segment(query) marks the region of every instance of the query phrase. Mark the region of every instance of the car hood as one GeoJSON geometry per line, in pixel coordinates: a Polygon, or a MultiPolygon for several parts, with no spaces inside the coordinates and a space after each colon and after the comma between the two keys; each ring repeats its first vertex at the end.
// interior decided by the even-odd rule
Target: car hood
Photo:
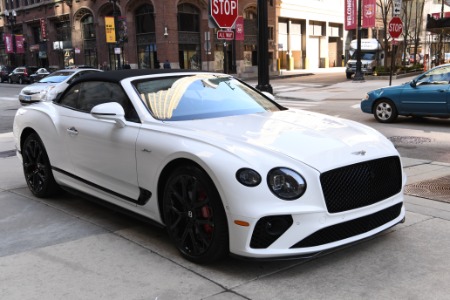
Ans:
{"type": "Polygon", "coordinates": [[[405,82],[405,83],[398,85],[392,86],[388,86],[382,87],[372,91],[371,92],[379,93],[380,92],[390,92],[388,93],[395,92],[399,92],[406,88],[410,86],[410,82],[405,82]]]}
{"type": "Polygon", "coordinates": [[[238,144],[245,144],[245,148],[251,147],[256,151],[275,153],[287,156],[307,164],[321,172],[341,166],[377,158],[388,155],[399,155],[392,143],[378,132],[371,128],[355,122],[315,113],[296,110],[289,110],[279,112],[228,117],[181,122],[179,127],[188,128],[199,133],[197,138],[215,145],[222,145],[228,151],[235,151],[235,154],[240,156],[238,144]]]}
{"type": "Polygon", "coordinates": [[[56,86],[59,84],[57,83],[41,83],[37,82],[37,83],[32,84],[22,89],[22,93],[28,95],[34,94],[44,90],[49,87],[52,86],[56,86]]]}

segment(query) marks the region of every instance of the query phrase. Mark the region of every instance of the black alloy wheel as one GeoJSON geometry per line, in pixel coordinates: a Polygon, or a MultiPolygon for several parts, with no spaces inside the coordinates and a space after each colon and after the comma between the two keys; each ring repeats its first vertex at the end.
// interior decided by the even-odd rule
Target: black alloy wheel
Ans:
{"type": "Polygon", "coordinates": [[[227,255],[229,250],[228,239],[228,230],[225,212],[219,195],[212,181],[204,171],[194,165],[180,167],[173,172],[167,181],[164,189],[163,206],[164,219],[169,236],[183,256],[189,260],[198,263],[209,263],[220,259],[227,255]]]}
{"type": "Polygon", "coordinates": [[[35,196],[42,198],[51,196],[58,191],[58,185],[55,180],[52,173],[50,162],[43,144],[37,133],[31,133],[25,140],[22,147],[23,167],[25,179],[30,190],[35,196]]]}

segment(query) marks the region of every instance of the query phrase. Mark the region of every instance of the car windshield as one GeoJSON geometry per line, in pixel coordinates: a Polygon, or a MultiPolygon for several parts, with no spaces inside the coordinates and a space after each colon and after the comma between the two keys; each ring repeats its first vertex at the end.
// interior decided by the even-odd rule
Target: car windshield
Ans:
{"type": "Polygon", "coordinates": [[[200,119],[247,114],[260,113],[270,111],[278,111],[284,108],[271,101],[256,91],[235,79],[229,76],[220,76],[209,74],[199,74],[193,75],[161,78],[135,82],[135,86],[141,98],[153,116],[160,120],[172,121],[200,119]]]}
{"type": "Polygon", "coordinates": [[[39,81],[41,83],[58,83],[62,82],[74,74],[73,72],[61,71],[57,71],[47,76],[39,81]]]}
{"type": "MultiPolygon", "coordinates": [[[[364,60],[374,60],[375,58],[375,52],[361,52],[361,59],[364,60]]],[[[355,59],[356,61],[357,57],[356,56],[357,52],[355,51],[356,52],[352,55],[352,59],[355,59]]]]}

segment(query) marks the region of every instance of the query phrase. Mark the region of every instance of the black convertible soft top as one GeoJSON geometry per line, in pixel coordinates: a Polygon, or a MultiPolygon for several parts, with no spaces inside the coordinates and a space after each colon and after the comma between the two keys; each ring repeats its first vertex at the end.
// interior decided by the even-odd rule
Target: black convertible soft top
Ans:
{"type": "Polygon", "coordinates": [[[205,73],[205,71],[190,70],[180,69],[127,69],[123,70],[109,71],[99,72],[95,72],[82,76],[73,83],[79,82],[92,81],[104,81],[113,82],[117,83],[124,79],[131,77],[146,75],[162,74],[179,73],[205,73]]]}

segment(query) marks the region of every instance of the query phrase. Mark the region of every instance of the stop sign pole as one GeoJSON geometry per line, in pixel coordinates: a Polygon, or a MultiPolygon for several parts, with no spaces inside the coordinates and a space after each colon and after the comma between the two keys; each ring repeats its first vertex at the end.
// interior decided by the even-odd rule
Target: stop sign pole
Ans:
{"type": "Polygon", "coordinates": [[[390,75],[389,86],[391,86],[392,82],[393,68],[394,70],[395,65],[395,61],[397,50],[397,44],[395,40],[397,38],[402,34],[403,28],[403,24],[402,20],[398,17],[393,17],[389,23],[388,30],[390,35],[393,39],[393,49],[391,59],[391,66],[390,75]]]}

